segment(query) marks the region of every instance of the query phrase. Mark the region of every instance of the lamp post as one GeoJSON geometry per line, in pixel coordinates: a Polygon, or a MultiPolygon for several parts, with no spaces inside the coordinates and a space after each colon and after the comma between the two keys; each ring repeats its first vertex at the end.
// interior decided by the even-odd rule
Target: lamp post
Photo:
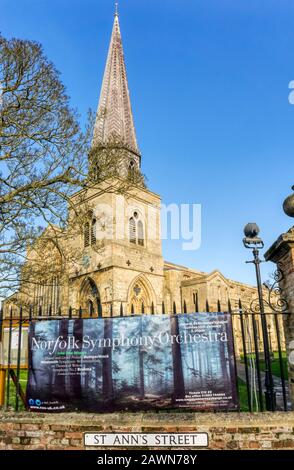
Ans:
{"type": "Polygon", "coordinates": [[[271,336],[271,324],[269,324],[267,325],[268,331],[269,343],[269,347],[270,357],[273,357],[272,341],[271,336]]]}
{"type": "Polygon", "coordinates": [[[271,369],[271,361],[269,349],[269,344],[267,330],[267,325],[265,313],[261,279],[260,266],[261,261],[259,255],[259,250],[263,248],[264,244],[261,238],[258,237],[260,230],[256,223],[248,223],[244,229],[244,234],[243,243],[246,249],[252,249],[253,257],[253,261],[247,261],[247,263],[253,263],[255,266],[259,302],[259,306],[261,318],[264,351],[265,367],[265,393],[266,409],[269,411],[275,411],[276,407],[276,395],[274,388],[273,379],[271,369]]]}

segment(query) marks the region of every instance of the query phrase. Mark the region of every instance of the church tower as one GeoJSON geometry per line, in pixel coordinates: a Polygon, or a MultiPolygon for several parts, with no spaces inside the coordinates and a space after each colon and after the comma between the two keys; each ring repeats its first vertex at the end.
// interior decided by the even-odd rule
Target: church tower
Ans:
{"type": "Polygon", "coordinates": [[[107,190],[107,178],[95,178],[99,173],[95,160],[95,152],[105,151],[106,158],[117,159],[117,177],[121,182],[133,171],[141,172],[141,157],[137,142],[126,71],[118,14],[116,11],[97,112],[93,136],[92,149],[89,160],[89,172],[96,183],[90,189],[84,190],[72,197],[75,205],[81,200],[91,208],[90,218],[80,239],[75,241],[82,250],[82,258],[79,264],[72,269],[69,276],[69,303],[73,308],[96,309],[100,304],[103,313],[112,315],[139,313],[161,313],[163,297],[164,283],[160,220],[161,201],[158,195],[146,189],[144,185],[130,185],[126,192],[120,194],[107,190]],[[96,250],[97,241],[101,241],[102,247],[96,250]]]}

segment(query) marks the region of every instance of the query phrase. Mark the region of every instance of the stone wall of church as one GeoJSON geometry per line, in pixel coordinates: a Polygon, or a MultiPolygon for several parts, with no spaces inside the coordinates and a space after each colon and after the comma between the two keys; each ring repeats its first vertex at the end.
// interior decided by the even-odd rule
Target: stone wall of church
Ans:
{"type": "MultiPolygon", "coordinates": [[[[183,311],[185,301],[188,313],[195,311],[195,296],[197,293],[198,307],[198,311],[207,311],[208,306],[210,311],[218,311],[220,306],[221,311],[227,311],[229,308],[228,300],[230,299],[232,309],[239,309],[239,300],[241,300],[243,306],[249,306],[252,301],[257,297],[257,288],[234,281],[226,279],[220,272],[216,271],[210,274],[203,273],[186,269],[173,269],[167,266],[164,272],[165,280],[165,301],[170,308],[175,301],[177,307],[177,311],[183,311]]],[[[265,288],[265,296],[268,291],[265,288]]]]}
{"type": "MultiPolygon", "coordinates": [[[[144,303],[144,309],[145,313],[150,313],[152,302],[154,307],[154,312],[161,311],[163,284],[163,276],[147,272],[145,273],[130,267],[123,268],[117,267],[94,272],[71,280],[69,290],[69,304],[75,311],[82,307],[83,311],[88,309],[85,303],[87,299],[91,299],[95,303],[95,297],[83,287],[88,283],[90,278],[94,282],[98,289],[102,308],[103,315],[109,315],[111,302],[113,306],[113,316],[119,315],[123,307],[123,313],[127,314],[131,312],[131,307],[130,302],[135,288],[138,283],[140,291],[148,291],[146,295],[142,298],[142,292],[138,296],[138,302],[135,302],[134,313],[141,313],[142,309],[142,303],[144,303]]],[[[95,312],[97,310],[95,305],[95,312]]]]}
{"type": "MultiPolygon", "coordinates": [[[[34,257],[39,260],[41,266],[39,284],[37,277],[31,285],[22,283],[21,292],[6,301],[6,311],[10,305],[25,304],[29,305],[36,304],[35,315],[41,305],[45,315],[54,297],[54,306],[58,304],[58,308],[54,308],[54,313],[60,310],[66,315],[70,306],[73,310],[73,315],[81,306],[84,311],[89,303],[93,301],[95,310],[98,297],[105,314],[110,311],[110,302],[113,302],[113,313],[117,315],[122,303],[125,314],[130,312],[131,290],[137,277],[143,282],[141,295],[134,299],[137,311],[144,290],[146,313],[151,311],[151,305],[155,312],[161,310],[163,295],[163,263],[160,233],[160,197],[146,189],[136,189],[123,196],[111,191],[107,192],[110,184],[102,182],[100,188],[91,188],[86,191],[81,191],[73,196],[72,201],[78,211],[86,217],[85,224],[87,220],[87,213],[91,214],[89,221],[95,220],[95,231],[96,239],[94,244],[84,245],[84,229],[78,230],[73,237],[71,232],[59,240],[64,256],[62,267],[58,282],[58,296],[52,294],[56,286],[47,275],[50,265],[58,265],[51,247],[45,257],[44,246],[37,241],[30,261],[34,263],[34,257]],[[131,244],[130,237],[129,222],[131,217],[137,217],[143,224],[144,238],[142,247],[137,241],[131,244]],[[47,284],[42,286],[42,276],[47,284]]],[[[70,209],[69,219],[71,227],[75,225],[76,214],[70,209]]],[[[29,272],[29,262],[26,266],[29,272]]]]}
{"type": "Polygon", "coordinates": [[[144,305],[144,313],[151,313],[151,311],[153,302],[154,312],[161,312],[162,295],[163,287],[163,276],[159,274],[154,274],[150,272],[144,272],[131,269],[125,270],[127,269],[114,268],[114,301],[116,305],[116,310],[118,310],[121,302],[123,305],[123,312],[130,315],[133,302],[133,310],[135,314],[142,312],[142,302],[144,305]],[[140,292],[136,293],[136,288],[139,288],[140,292]]]}
{"type": "Polygon", "coordinates": [[[239,300],[241,300],[243,306],[247,306],[256,298],[257,294],[256,288],[232,281],[226,280],[219,272],[212,275],[206,275],[201,278],[196,279],[192,279],[188,281],[183,281],[181,285],[183,302],[185,300],[188,311],[192,311],[195,309],[194,300],[194,294],[198,293],[198,299],[199,311],[207,311],[207,304],[209,307],[209,311],[229,311],[229,299],[230,299],[232,311],[239,308],[239,300]]]}
{"type": "MultiPolygon", "coordinates": [[[[91,188],[83,197],[83,202],[92,208],[93,215],[96,219],[98,233],[103,222],[106,226],[105,235],[98,250],[93,246],[89,246],[83,250],[83,258],[76,274],[72,271],[70,282],[70,304],[76,308],[85,303],[83,285],[89,278],[95,283],[99,292],[103,313],[108,313],[111,301],[113,305],[113,314],[118,315],[122,306],[124,313],[130,313],[132,303],[132,309],[140,313],[144,302],[145,313],[150,313],[152,308],[157,311],[162,302],[163,284],[163,260],[161,252],[160,225],[160,198],[155,194],[143,189],[137,189],[131,192],[126,196],[110,193],[96,193],[91,188]],[[132,217],[143,222],[144,236],[143,247],[137,241],[133,244],[130,240],[129,222],[132,217]],[[143,284],[139,286],[138,295],[135,299],[132,291],[136,278],[143,284]],[[107,216],[106,211],[110,211],[107,216]]],[[[73,246],[73,250],[78,249],[82,241],[77,239],[73,246]]]]}

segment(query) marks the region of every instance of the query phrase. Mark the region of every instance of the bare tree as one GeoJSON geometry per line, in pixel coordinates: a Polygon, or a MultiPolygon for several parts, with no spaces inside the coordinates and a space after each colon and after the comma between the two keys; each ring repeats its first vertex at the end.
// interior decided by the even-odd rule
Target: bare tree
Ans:
{"type": "Polygon", "coordinates": [[[44,269],[44,255],[37,263],[35,253],[29,261],[28,256],[33,253],[35,244],[52,242],[61,253],[61,257],[65,258],[68,254],[64,247],[68,245],[63,241],[76,236],[77,232],[82,233],[85,219],[90,212],[86,204],[79,203],[78,208],[74,205],[72,195],[78,190],[97,186],[97,191],[101,181],[108,181],[101,191],[125,192],[132,186],[145,183],[139,171],[121,178],[117,170],[126,157],[123,143],[119,143],[115,140],[91,149],[93,118],[91,111],[85,130],[81,130],[76,111],[70,107],[69,100],[64,87],[54,66],[45,56],[40,44],[32,41],[15,39],[8,40],[0,35],[0,233],[0,297],[6,295],[22,284],[35,282],[39,275],[44,269]],[[69,206],[74,216],[75,223],[71,226],[72,217],[68,217],[69,206]],[[91,163],[88,175],[88,156],[91,163]],[[42,233],[41,242],[37,241],[42,233]],[[50,230],[44,230],[49,224],[50,230]]]}
{"type": "Polygon", "coordinates": [[[75,110],[71,109],[64,87],[60,80],[58,72],[45,56],[40,45],[34,42],[15,39],[7,40],[0,36],[0,84],[1,88],[0,151],[1,170],[0,177],[0,289],[5,291],[14,287],[19,281],[21,268],[26,257],[26,249],[40,234],[46,224],[55,224],[64,225],[66,218],[66,208],[64,203],[75,187],[83,185],[87,164],[86,156],[89,144],[89,132],[81,132],[75,110]]]}

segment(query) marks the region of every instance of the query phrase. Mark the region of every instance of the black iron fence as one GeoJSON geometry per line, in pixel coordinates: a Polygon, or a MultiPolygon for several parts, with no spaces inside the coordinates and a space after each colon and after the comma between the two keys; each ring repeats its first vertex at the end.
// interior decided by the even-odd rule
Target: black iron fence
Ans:
{"type": "MultiPolygon", "coordinates": [[[[289,411],[291,407],[289,397],[286,349],[284,334],[284,318],[290,313],[272,312],[261,313],[245,311],[240,303],[238,309],[232,310],[229,302],[229,312],[232,318],[234,349],[240,405],[240,411],[249,411],[280,410],[289,411]],[[265,343],[270,357],[270,363],[266,362],[265,343]],[[265,316],[266,331],[264,332],[261,315],[265,316]],[[271,402],[268,398],[269,393],[271,394],[271,402]],[[264,342],[264,334],[268,336],[264,342]]],[[[84,318],[92,318],[106,316],[114,316],[111,304],[104,312],[103,307],[99,302],[95,310],[92,304],[88,310],[80,308],[76,309],[69,307],[68,312],[62,312],[60,308],[55,312],[50,305],[47,309],[28,307],[11,308],[4,314],[2,309],[0,312],[0,405],[7,409],[22,410],[27,408],[25,391],[26,387],[28,362],[27,337],[30,323],[45,320],[84,318]]],[[[150,308],[150,314],[164,314],[168,313],[163,302],[161,312],[156,312],[153,303],[150,308]]],[[[118,312],[120,316],[137,314],[132,309],[130,314],[125,312],[121,302],[118,312]]],[[[171,313],[181,315],[177,310],[175,302],[171,313]]],[[[188,313],[185,301],[181,312],[188,313]]],[[[146,313],[143,304],[140,314],[146,313]]],[[[220,313],[220,304],[217,309],[220,313]]]]}

